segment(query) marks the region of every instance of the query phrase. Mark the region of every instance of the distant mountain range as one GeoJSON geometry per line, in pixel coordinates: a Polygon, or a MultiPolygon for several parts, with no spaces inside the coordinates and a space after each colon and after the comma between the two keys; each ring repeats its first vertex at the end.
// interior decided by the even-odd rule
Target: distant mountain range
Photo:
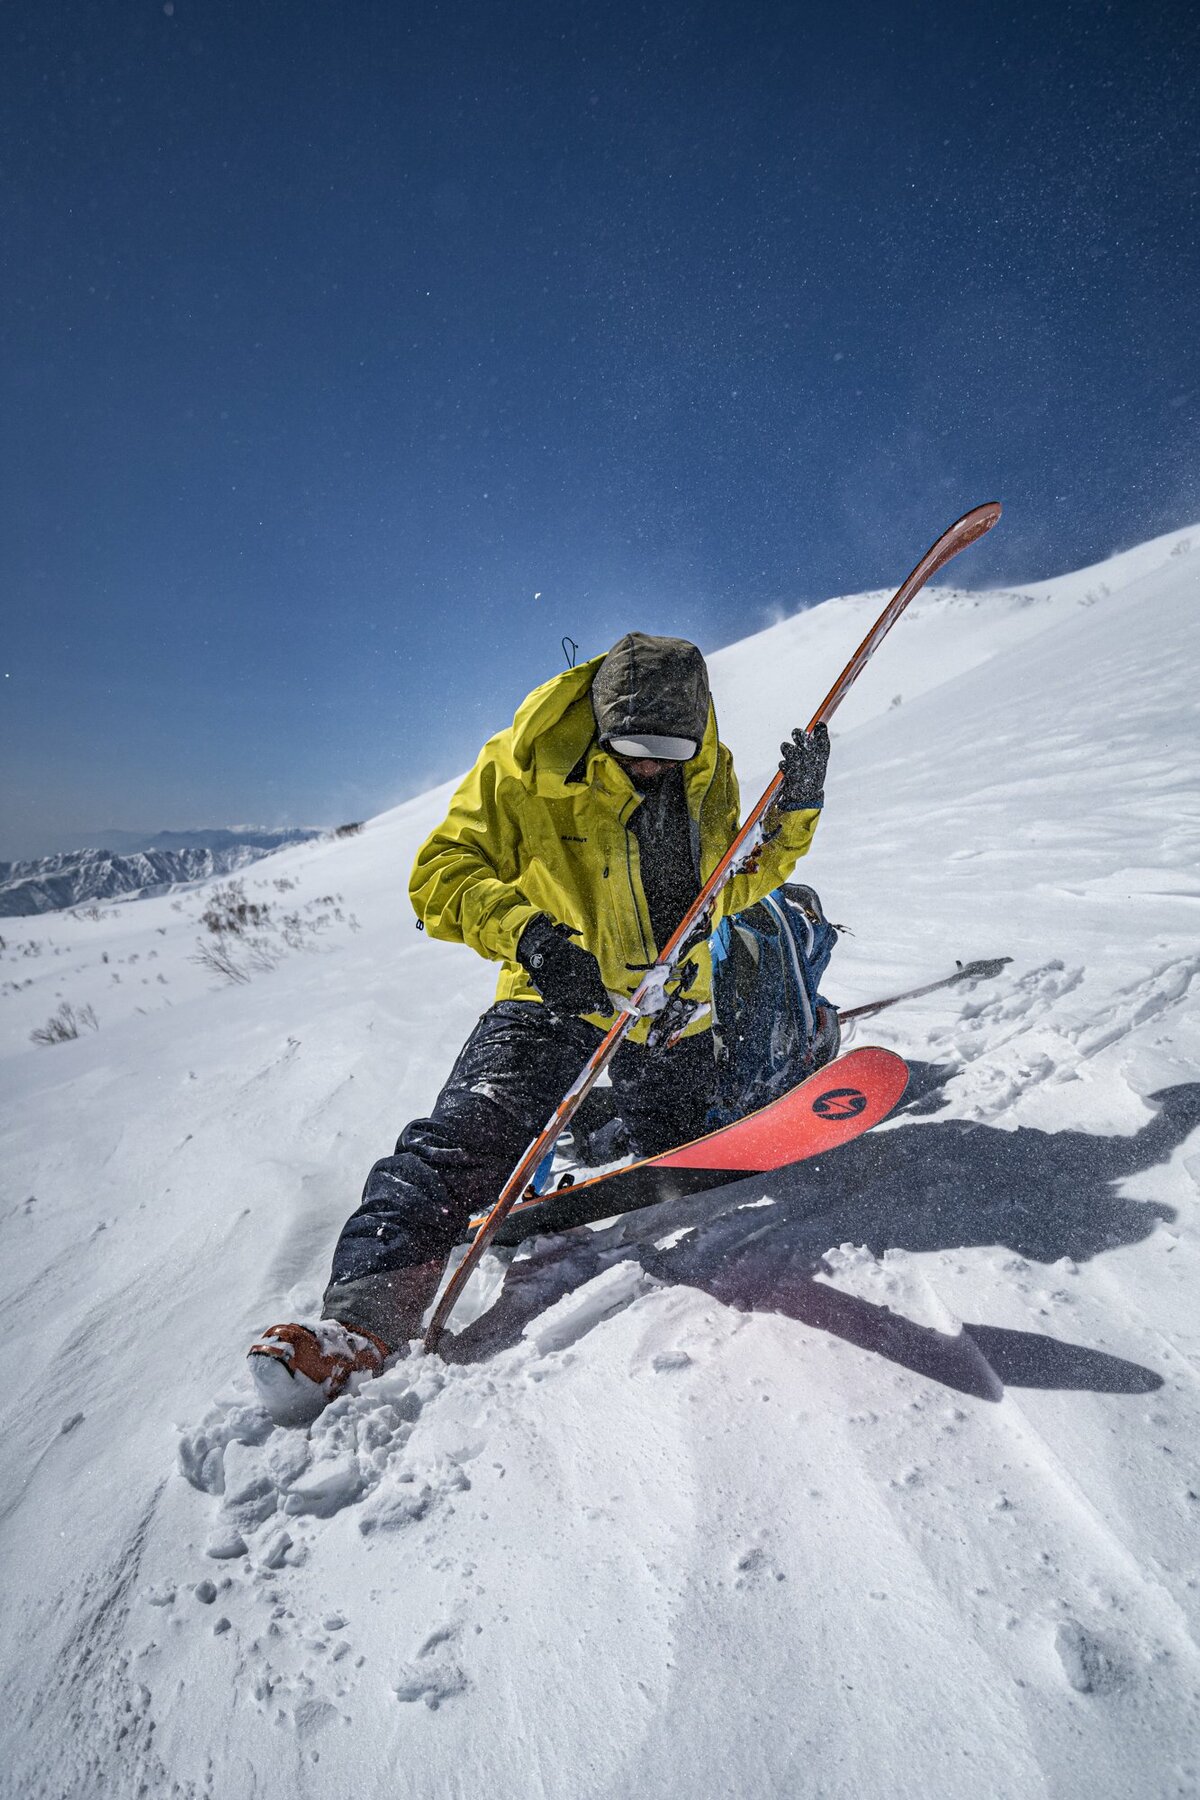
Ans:
{"type": "Polygon", "coordinates": [[[227,850],[243,846],[256,847],[264,853],[295,843],[306,841],[320,835],[319,828],[297,828],[269,829],[248,827],[212,828],[183,831],[164,830],[153,833],[106,830],[92,841],[110,852],[126,855],[152,851],[227,850]]]}
{"type": "Polygon", "coordinates": [[[276,831],[223,829],[147,834],[107,832],[107,846],[55,854],[30,861],[0,863],[0,917],[28,916],[116,898],[149,897],[181,885],[233,872],[287,845],[306,841],[322,834],[313,828],[295,828],[276,831]]]}

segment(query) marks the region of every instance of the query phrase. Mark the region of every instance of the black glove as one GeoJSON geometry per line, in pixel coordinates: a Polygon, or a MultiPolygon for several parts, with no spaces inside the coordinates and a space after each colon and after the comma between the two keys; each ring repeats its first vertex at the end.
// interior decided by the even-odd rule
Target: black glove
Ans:
{"type": "Polygon", "coordinates": [[[824,802],[823,788],[830,747],[828,727],[821,721],[809,734],[799,727],[793,731],[791,741],[785,741],[781,746],[782,757],[780,765],[784,778],[773,805],[782,812],[821,808],[824,802]]]}
{"type": "Polygon", "coordinates": [[[611,1014],[613,1009],[595,956],[570,940],[581,935],[573,928],[553,922],[541,913],[525,928],[517,945],[516,957],[550,1008],[561,1015],[611,1014]]]}

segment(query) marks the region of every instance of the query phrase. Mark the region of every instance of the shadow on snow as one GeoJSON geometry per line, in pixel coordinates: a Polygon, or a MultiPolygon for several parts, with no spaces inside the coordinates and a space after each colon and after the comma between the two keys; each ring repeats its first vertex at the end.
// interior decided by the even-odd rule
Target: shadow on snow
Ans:
{"type": "MultiPolygon", "coordinates": [[[[1003,1130],[973,1122],[932,1120],[868,1134],[827,1157],[620,1218],[600,1230],[583,1228],[543,1242],[509,1270],[501,1297],[489,1311],[441,1347],[447,1361],[478,1361],[517,1341],[530,1320],[614,1260],[636,1258],[656,1281],[699,1288],[737,1310],[781,1314],[845,1340],[963,1393],[998,1401],[1007,1386],[1144,1394],[1162,1385],[1160,1375],[1135,1363],[1045,1335],[966,1322],[958,1332],[941,1332],[815,1279],[828,1248],[847,1242],[865,1245],[877,1256],[889,1249],[924,1252],[998,1246],[1037,1263],[1083,1262],[1111,1249],[1140,1242],[1175,1215],[1168,1206],[1126,1198],[1118,1184],[1165,1162],[1200,1122],[1200,1083],[1188,1083],[1152,1095],[1158,1111],[1135,1135],[1108,1137],[1077,1131],[1003,1130]],[[769,1209],[751,1205],[766,1195],[774,1202],[769,1209]]],[[[939,1108],[951,1067],[916,1063],[900,1117],[922,1118],[939,1108]]]]}

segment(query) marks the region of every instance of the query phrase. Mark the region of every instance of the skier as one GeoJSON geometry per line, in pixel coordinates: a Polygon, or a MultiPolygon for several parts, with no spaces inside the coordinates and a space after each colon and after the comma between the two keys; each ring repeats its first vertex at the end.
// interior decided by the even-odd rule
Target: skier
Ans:
{"type": "MultiPolygon", "coordinates": [[[[686,641],[630,632],[608,652],[543,684],[527,697],[509,728],[490,739],[451,801],[449,813],[418,853],[408,890],[421,927],[503,964],[495,1000],[469,1036],[429,1117],[407,1124],[392,1155],[376,1163],[338,1241],[320,1323],[272,1325],[248,1353],[261,1398],[281,1422],[311,1417],[358,1372],[378,1372],[387,1357],[418,1333],[450,1249],[463,1240],[470,1217],[493,1201],[511,1170],[596,1047],[616,1006],[630,997],[739,829],[739,794],[731,754],[719,739],[703,656],[686,641]]],[[[639,1156],[656,1154],[702,1133],[715,1073],[711,1029],[701,1015],[670,1050],[647,1047],[648,1019],[633,1026],[610,1068],[613,1093],[631,1147],[639,1156]]],[[[821,724],[811,734],[797,729],[782,747],[783,782],[775,802],[776,824],[752,871],[735,877],[718,896],[717,916],[738,912],[778,887],[810,845],[822,806],[829,731],[821,724]]],[[[706,1000],[707,957],[687,995],[706,1000]]]]}

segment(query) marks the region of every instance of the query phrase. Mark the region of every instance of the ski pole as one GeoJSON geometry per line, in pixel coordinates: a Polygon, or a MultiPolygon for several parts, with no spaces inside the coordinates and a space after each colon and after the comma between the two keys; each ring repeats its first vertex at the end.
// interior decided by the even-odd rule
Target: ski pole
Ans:
{"type": "MultiPolygon", "coordinates": [[[[424,1349],[433,1353],[463,1288],[504,1218],[525,1190],[536,1169],[612,1059],[629,1028],[646,1009],[646,1002],[662,994],[684,948],[724,887],[763,844],[767,818],[783,780],[782,770],[776,772],[741,828],[670,937],[656,964],[649,970],[543,1128],[523,1153],[438,1301],[426,1333],[424,1349]]],[[[950,526],[928,550],[901,585],[847,663],[809,722],[808,731],[831,718],[905,607],[928,580],[952,558],[993,527],[1001,515],[1001,504],[991,501],[971,510],[950,526]]]]}
{"type": "Polygon", "coordinates": [[[837,1009],[839,1024],[870,1017],[898,1003],[921,997],[961,982],[992,978],[999,974],[1002,968],[1013,960],[1010,956],[975,961],[965,965],[960,963],[954,974],[901,993],[846,1009],[837,1009]]]}

